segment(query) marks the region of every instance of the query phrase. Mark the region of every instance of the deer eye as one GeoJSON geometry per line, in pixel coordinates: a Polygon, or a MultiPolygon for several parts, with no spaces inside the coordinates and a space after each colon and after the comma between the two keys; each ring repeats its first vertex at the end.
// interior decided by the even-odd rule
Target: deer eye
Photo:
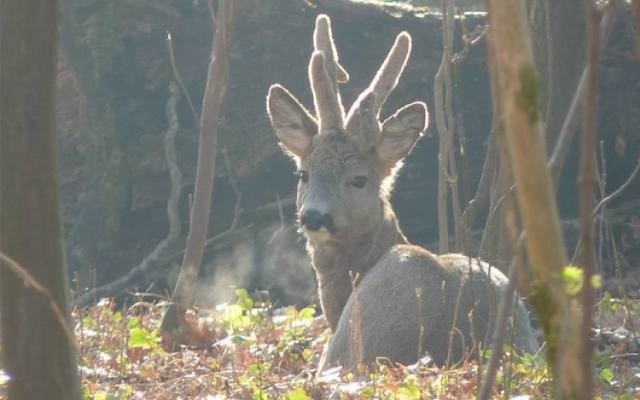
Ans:
{"type": "Polygon", "coordinates": [[[307,183],[309,178],[309,176],[308,171],[304,170],[300,170],[296,172],[296,174],[299,178],[302,183],[307,183]]]}
{"type": "Polygon", "coordinates": [[[350,185],[356,188],[364,188],[368,182],[368,178],[365,176],[357,176],[347,183],[350,185]]]}

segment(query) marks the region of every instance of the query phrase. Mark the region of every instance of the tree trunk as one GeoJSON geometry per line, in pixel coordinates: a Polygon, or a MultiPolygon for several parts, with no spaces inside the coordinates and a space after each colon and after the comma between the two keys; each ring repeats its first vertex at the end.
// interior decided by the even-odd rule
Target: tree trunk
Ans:
{"type": "Polygon", "coordinates": [[[4,365],[10,377],[8,392],[8,399],[81,399],[81,394],[72,344],[61,323],[69,322],[57,315],[48,300],[53,300],[61,310],[67,310],[67,292],[63,261],[59,205],[57,148],[55,137],[55,81],[57,70],[58,21],[59,9],[57,0],[0,1],[0,181],[2,188],[0,195],[0,250],[22,265],[31,277],[43,285],[48,293],[48,297],[36,292],[5,266],[0,271],[2,302],[2,338],[4,365]]]}

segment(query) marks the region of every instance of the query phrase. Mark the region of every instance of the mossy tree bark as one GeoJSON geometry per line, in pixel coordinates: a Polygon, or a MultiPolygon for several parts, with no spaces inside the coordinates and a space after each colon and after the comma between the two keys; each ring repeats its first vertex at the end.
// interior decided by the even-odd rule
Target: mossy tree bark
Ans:
{"type": "Polygon", "coordinates": [[[520,2],[505,2],[498,0],[487,0],[491,30],[490,39],[492,61],[496,69],[508,149],[516,190],[516,196],[526,236],[527,256],[532,268],[535,280],[530,293],[530,299],[539,317],[547,342],[547,358],[553,370],[557,396],[563,398],[580,398],[582,391],[580,327],[580,317],[576,308],[569,300],[562,278],[562,272],[566,259],[550,172],[546,165],[546,151],[539,104],[539,88],[524,16],[524,5],[520,2]]]}
{"type": "MultiPolygon", "coordinates": [[[[50,296],[60,309],[67,310],[67,290],[64,269],[59,209],[58,166],[55,126],[55,86],[57,70],[57,56],[59,3],[55,0],[0,1],[0,184],[0,250],[23,266],[31,276],[45,287],[50,296]]],[[[8,399],[81,399],[81,394],[72,345],[61,324],[68,322],[57,317],[47,298],[29,287],[4,265],[0,273],[1,288],[2,334],[4,366],[9,376],[8,399]]]]}

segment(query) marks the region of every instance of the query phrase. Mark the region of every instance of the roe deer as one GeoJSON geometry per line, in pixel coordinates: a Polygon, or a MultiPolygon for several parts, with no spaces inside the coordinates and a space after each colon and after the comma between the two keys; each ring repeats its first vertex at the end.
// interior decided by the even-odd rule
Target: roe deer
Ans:
{"type": "MultiPolygon", "coordinates": [[[[339,63],[328,16],[322,15],[317,18],[314,36],[314,49],[308,71],[315,107],[315,116],[309,113],[293,95],[280,85],[271,86],[267,100],[269,118],[282,147],[297,163],[299,178],[297,205],[299,219],[317,277],[321,307],[334,334],[319,365],[319,371],[337,364],[346,369],[381,358],[405,364],[413,363],[426,352],[439,365],[447,363],[451,343],[451,362],[461,361],[477,344],[487,345],[500,297],[507,283],[506,277],[496,269],[460,254],[435,255],[418,246],[410,245],[401,231],[389,201],[389,195],[395,176],[405,157],[425,130],[428,121],[426,105],[420,102],[409,104],[381,123],[378,118],[381,107],[397,83],[409,56],[411,39],[407,32],[400,33],[372,82],[345,115],[337,84],[346,82],[348,75],[339,63]]],[[[532,352],[538,348],[522,301],[518,300],[515,328],[515,348],[532,352]]]]}

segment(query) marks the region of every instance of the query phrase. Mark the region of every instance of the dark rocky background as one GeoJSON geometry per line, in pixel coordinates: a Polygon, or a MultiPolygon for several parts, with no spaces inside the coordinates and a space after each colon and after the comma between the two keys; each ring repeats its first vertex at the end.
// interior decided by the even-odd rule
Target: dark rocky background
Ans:
{"type": "MultiPolygon", "coordinates": [[[[168,31],[172,31],[178,67],[197,108],[201,102],[211,42],[211,23],[205,1],[163,0],[65,0],[65,17],[59,80],[59,130],[66,246],[69,271],[78,292],[115,280],[140,262],[166,234],[168,225],[165,209],[170,186],[162,141],[168,125],[165,109],[173,76],[165,40],[168,31]]],[[[265,115],[265,96],[270,83],[281,82],[308,105],[312,104],[306,76],[314,17],[323,11],[331,16],[342,64],[349,70],[352,79],[342,90],[344,100],[349,105],[371,79],[395,37],[403,29],[414,36],[413,54],[401,82],[385,106],[385,115],[411,100],[421,99],[433,105],[433,80],[441,58],[440,20],[423,8],[410,12],[408,8],[345,5],[345,1],[281,0],[239,0],[228,96],[218,144],[228,155],[230,169],[241,193],[241,214],[234,232],[227,232],[233,219],[236,198],[223,155],[218,157],[210,236],[219,236],[207,248],[200,297],[210,303],[225,300],[230,285],[271,289],[279,302],[301,302],[313,292],[313,278],[300,238],[295,234],[293,201],[296,181],[292,163],[280,152],[265,115]],[[278,204],[282,207],[284,222],[280,218],[278,204]]],[[[627,20],[616,28],[603,62],[600,104],[600,132],[608,193],[620,186],[637,163],[640,146],[640,66],[633,56],[631,25],[627,20]]],[[[491,100],[485,62],[485,47],[483,41],[470,49],[458,69],[454,96],[463,116],[465,158],[460,178],[463,198],[467,200],[473,195],[485,154],[491,123],[491,100]]],[[[437,135],[434,122],[408,159],[396,186],[392,200],[404,230],[412,241],[428,245],[436,240],[437,135]]],[[[640,182],[636,182],[610,207],[611,235],[620,254],[607,267],[608,271],[637,271],[640,242],[640,182]]],[[[189,198],[194,178],[197,140],[196,123],[183,97],[179,104],[180,128],[177,141],[180,167],[184,175],[180,211],[186,233],[189,198]]],[[[566,167],[558,198],[569,235],[577,210],[575,194],[576,153],[572,155],[566,167]]],[[[139,281],[138,289],[166,289],[175,279],[174,269],[182,260],[179,245],[173,255],[165,258],[150,275],[139,281]]],[[[467,15],[463,23],[468,33],[484,25],[483,15],[467,15]]]]}

